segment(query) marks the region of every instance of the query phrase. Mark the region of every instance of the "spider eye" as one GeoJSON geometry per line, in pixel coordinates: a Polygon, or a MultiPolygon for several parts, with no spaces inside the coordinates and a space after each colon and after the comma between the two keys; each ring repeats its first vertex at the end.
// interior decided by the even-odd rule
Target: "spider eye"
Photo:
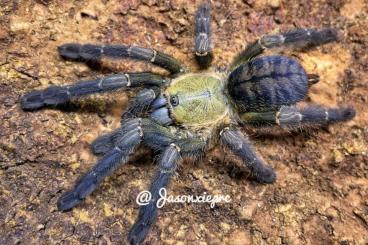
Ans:
{"type": "Polygon", "coordinates": [[[170,104],[173,106],[177,106],[179,104],[179,100],[177,95],[172,95],[174,96],[171,96],[170,100],[170,104]]]}

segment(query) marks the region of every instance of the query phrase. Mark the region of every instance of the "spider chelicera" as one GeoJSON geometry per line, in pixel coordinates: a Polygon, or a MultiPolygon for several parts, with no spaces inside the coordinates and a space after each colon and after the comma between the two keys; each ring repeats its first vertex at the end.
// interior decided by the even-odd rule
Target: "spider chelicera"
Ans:
{"type": "Polygon", "coordinates": [[[52,86],[42,90],[32,91],[21,98],[21,105],[24,110],[31,110],[63,104],[72,99],[94,93],[106,92],[114,90],[142,87],[122,117],[120,128],[95,140],[92,144],[92,150],[95,154],[103,155],[94,167],[79,179],[73,189],[63,194],[58,201],[58,209],[64,211],[72,209],[94,191],[103,180],[117,168],[127,162],[130,154],[142,143],[159,152],[159,166],[150,187],[152,198],[148,205],[140,207],[138,218],[129,233],[128,239],[132,245],[143,242],[156,218],[158,209],[156,205],[160,189],[167,186],[169,181],[182,157],[199,158],[206,150],[220,144],[229,148],[233,153],[241,158],[256,180],[262,183],[273,183],[277,177],[273,169],[269,166],[257,155],[248,138],[240,129],[241,125],[249,124],[266,126],[275,125],[287,130],[300,128],[306,126],[321,126],[352,119],[356,110],[348,106],[328,108],[318,105],[300,105],[299,101],[303,100],[307,95],[309,87],[319,80],[317,75],[307,74],[303,68],[296,60],[281,55],[257,57],[267,49],[287,47],[302,49],[310,48],[337,40],[337,32],[333,29],[298,29],[276,35],[267,35],[248,45],[246,49],[238,55],[225,72],[208,69],[213,58],[210,27],[210,5],[202,4],[197,11],[195,19],[195,55],[198,65],[202,68],[201,72],[192,73],[174,58],[157,50],[135,46],[115,45],[98,45],[69,43],[59,47],[58,51],[64,59],[97,63],[103,58],[127,58],[149,62],[170,71],[171,75],[166,77],[150,72],[115,74],[100,78],[65,86],[52,86]]]}

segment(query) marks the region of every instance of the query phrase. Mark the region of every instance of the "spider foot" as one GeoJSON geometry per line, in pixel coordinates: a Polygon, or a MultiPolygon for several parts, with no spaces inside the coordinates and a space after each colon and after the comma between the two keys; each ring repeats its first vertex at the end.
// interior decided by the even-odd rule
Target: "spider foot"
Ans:
{"type": "Polygon", "coordinates": [[[129,233],[128,237],[128,241],[133,245],[140,244],[143,242],[147,235],[150,229],[152,224],[145,223],[141,222],[139,222],[134,225],[129,233]]]}
{"type": "Polygon", "coordinates": [[[268,166],[262,166],[263,168],[261,169],[253,170],[254,176],[258,182],[263,183],[265,183],[270,184],[275,182],[276,180],[277,175],[276,174],[272,167],[268,166]]]}
{"type": "Polygon", "coordinates": [[[59,199],[57,203],[57,206],[60,211],[66,211],[71,209],[77,205],[81,202],[96,189],[97,185],[97,180],[93,173],[89,173],[79,180],[76,186],[73,190],[65,192],[59,199]]]}
{"type": "Polygon", "coordinates": [[[58,51],[60,55],[61,56],[66,59],[76,60],[81,58],[80,53],[82,45],[74,43],[66,43],[68,44],[64,44],[58,47],[58,51]]]}
{"type": "Polygon", "coordinates": [[[68,43],[60,46],[58,48],[59,55],[65,59],[69,60],[82,61],[88,62],[89,65],[98,64],[102,57],[104,46],[98,45],[87,44],[83,45],[75,43],[68,43]]]}
{"type": "Polygon", "coordinates": [[[64,103],[68,101],[69,99],[69,94],[67,89],[65,88],[53,86],[43,90],[39,90],[33,91],[25,95],[21,98],[21,106],[23,110],[35,110],[43,107],[47,105],[56,105],[64,103]]]}
{"type": "Polygon", "coordinates": [[[100,155],[105,154],[114,148],[116,143],[117,143],[117,140],[123,136],[123,132],[120,128],[118,129],[105,135],[103,135],[94,140],[91,145],[91,151],[96,155],[100,155]]]}

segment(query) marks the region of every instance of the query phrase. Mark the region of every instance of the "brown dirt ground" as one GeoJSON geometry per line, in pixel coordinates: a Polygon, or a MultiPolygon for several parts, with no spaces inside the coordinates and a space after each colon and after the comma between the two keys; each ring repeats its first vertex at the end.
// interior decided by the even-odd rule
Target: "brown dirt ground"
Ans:
{"type": "MultiPolygon", "coordinates": [[[[266,135],[250,131],[254,143],[267,162],[275,168],[278,174],[278,181],[272,185],[261,185],[249,179],[244,169],[222,150],[216,150],[201,162],[182,164],[170,188],[172,195],[199,194],[203,193],[231,195],[231,203],[218,204],[213,210],[207,205],[181,204],[165,206],[147,240],[154,244],[368,244],[368,113],[367,107],[368,99],[368,3],[363,0],[314,0],[310,1],[252,0],[212,1],[215,65],[223,66],[250,41],[266,33],[274,33],[296,27],[310,27],[333,26],[342,32],[341,42],[324,46],[306,53],[297,53],[307,70],[321,75],[321,82],[313,87],[308,100],[331,106],[341,103],[353,105],[357,110],[357,117],[351,122],[322,129],[299,133],[266,135]]],[[[137,214],[136,195],[147,186],[154,172],[153,157],[145,157],[148,152],[140,151],[129,164],[120,169],[81,205],[68,213],[57,212],[56,202],[61,193],[72,186],[76,179],[94,164],[96,159],[89,151],[88,146],[96,136],[119,126],[119,116],[126,106],[127,96],[120,91],[110,95],[96,96],[75,102],[76,109],[65,111],[47,109],[31,113],[22,112],[19,105],[19,97],[26,92],[53,84],[64,84],[109,72],[91,70],[85,64],[66,62],[59,58],[56,51],[57,46],[66,42],[88,42],[137,44],[168,52],[193,68],[193,18],[198,1],[165,0],[76,0],[72,1],[52,0],[2,0],[0,5],[0,244],[31,244],[125,243],[127,234],[137,214]]],[[[140,71],[153,68],[140,62],[106,63],[111,70],[140,71]]]]}

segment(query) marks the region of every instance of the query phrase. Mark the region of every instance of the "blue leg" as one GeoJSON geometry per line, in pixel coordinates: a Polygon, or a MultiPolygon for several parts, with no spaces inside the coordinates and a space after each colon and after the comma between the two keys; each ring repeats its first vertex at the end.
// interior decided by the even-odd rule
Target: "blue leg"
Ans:
{"type": "Polygon", "coordinates": [[[83,176],[76,184],[73,189],[63,194],[59,199],[57,204],[59,210],[65,211],[71,209],[82,201],[95,190],[105,177],[109,175],[121,165],[127,162],[129,154],[134,151],[135,147],[140,144],[143,134],[139,119],[132,119],[124,124],[121,129],[123,133],[117,140],[115,147],[105,154],[92,169],[83,176]]]}
{"type": "Polygon", "coordinates": [[[272,168],[264,163],[264,162],[256,153],[251,144],[249,140],[240,130],[236,129],[228,128],[224,128],[220,134],[222,143],[233,151],[235,155],[239,156],[250,169],[256,180],[262,183],[271,183],[275,182],[276,178],[276,174],[272,168]]]}
{"type": "Polygon", "coordinates": [[[278,125],[285,129],[297,129],[305,127],[316,126],[323,126],[340,122],[348,121],[352,119],[355,115],[355,109],[349,106],[343,106],[332,108],[328,108],[318,105],[314,105],[298,106],[292,105],[294,106],[282,106],[278,111],[260,112],[249,112],[239,115],[244,123],[252,124],[262,126],[267,126],[278,125]]]}
{"type": "Polygon", "coordinates": [[[149,190],[151,194],[151,201],[146,205],[141,206],[139,212],[138,217],[135,223],[129,232],[128,239],[131,244],[141,244],[144,240],[148,233],[152,225],[154,224],[157,217],[158,208],[157,205],[157,201],[160,197],[160,188],[166,188],[172,175],[177,167],[177,163],[180,158],[179,148],[176,144],[172,144],[163,151],[160,157],[158,170],[152,182],[149,190]]]}
{"type": "Polygon", "coordinates": [[[140,244],[145,238],[148,233],[150,228],[154,223],[157,216],[157,208],[156,203],[159,196],[159,190],[167,186],[173,172],[176,168],[177,162],[180,158],[180,156],[193,158],[196,159],[202,154],[207,142],[196,138],[179,138],[180,132],[174,133],[169,129],[158,124],[149,119],[142,119],[142,126],[144,133],[143,142],[154,150],[161,151],[162,153],[159,159],[159,169],[156,174],[149,190],[152,196],[151,202],[145,206],[141,206],[138,217],[129,234],[128,238],[131,244],[140,244]]]}
{"type": "Polygon", "coordinates": [[[69,43],[61,45],[58,49],[60,56],[66,59],[86,62],[99,63],[103,57],[115,59],[129,58],[132,59],[148,62],[166,69],[173,73],[177,73],[182,72],[185,70],[182,66],[179,61],[172,57],[159,51],[153,49],[140,47],[136,46],[116,45],[99,45],[85,44],[85,45],[74,43],[69,43]]]}
{"type": "MultiPolygon", "coordinates": [[[[155,99],[158,95],[159,91],[157,87],[149,88],[144,89],[137,93],[137,96],[133,100],[133,101],[129,103],[128,108],[122,116],[122,123],[132,118],[136,118],[146,111],[150,105],[155,99]]],[[[91,149],[94,154],[99,155],[104,154],[113,149],[118,139],[122,136],[122,131],[120,127],[117,130],[101,136],[94,140],[91,145],[91,149]]]]}
{"type": "Polygon", "coordinates": [[[235,69],[239,65],[261,54],[266,49],[289,47],[300,49],[304,49],[313,47],[331,42],[338,40],[338,35],[337,31],[331,28],[327,28],[319,30],[313,29],[300,28],[287,32],[275,35],[267,35],[248,45],[246,49],[237,56],[232,63],[231,70],[235,69]]]}
{"type": "Polygon", "coordinates": [[[135,118],[139,116],[142,112],[146,112],[149,107],[151,104],[156,98],[159,95],[160,91],[158,87],[154,87],[150,88],[146,88],[138,92],[135,98],[130,102],[126,111],[122,116],[122,121],[124,121],[130,118],[135,118]]]}
{"type": "Polygon", "coordinates": [[[65,103],[71,99],[91,94],[112,91],[117,89],[142,86],[162,86],[166,81],[159,75],[147,72],[143,72],[141,73],[136,73],[116,74],[92,80],[79,82],[66,86],[52,86],[43,90],[36,90],[24,95],[21,99],[21,106],[23,110],[32,110],[39,109],[46,106],[54,106],[65,103]]]}
{"type": "Polygon", "coordinates": [[[196,59],[198,63],[201,68],[207,68],[211,64],[213,57],[211,43],[211,29],[210,31],[211,19],[210,6],[207,4],[202,4],[197,11],[196,15],[195,28],[195,53],[196,59]]]}
{"type": "Polygon", "coordinates": [[[275,122],[283,128],[290,129],[294,129],[309,126],[324,126],[330,124],[341,122],[349,121],[354,117],[356,113],[354,108],[349,106],[343,106],[332,108],[326,108],[322,106],[318,105],[308,105],[303,107],[299,106],[282,106],[275,116],[275,122]]]}

